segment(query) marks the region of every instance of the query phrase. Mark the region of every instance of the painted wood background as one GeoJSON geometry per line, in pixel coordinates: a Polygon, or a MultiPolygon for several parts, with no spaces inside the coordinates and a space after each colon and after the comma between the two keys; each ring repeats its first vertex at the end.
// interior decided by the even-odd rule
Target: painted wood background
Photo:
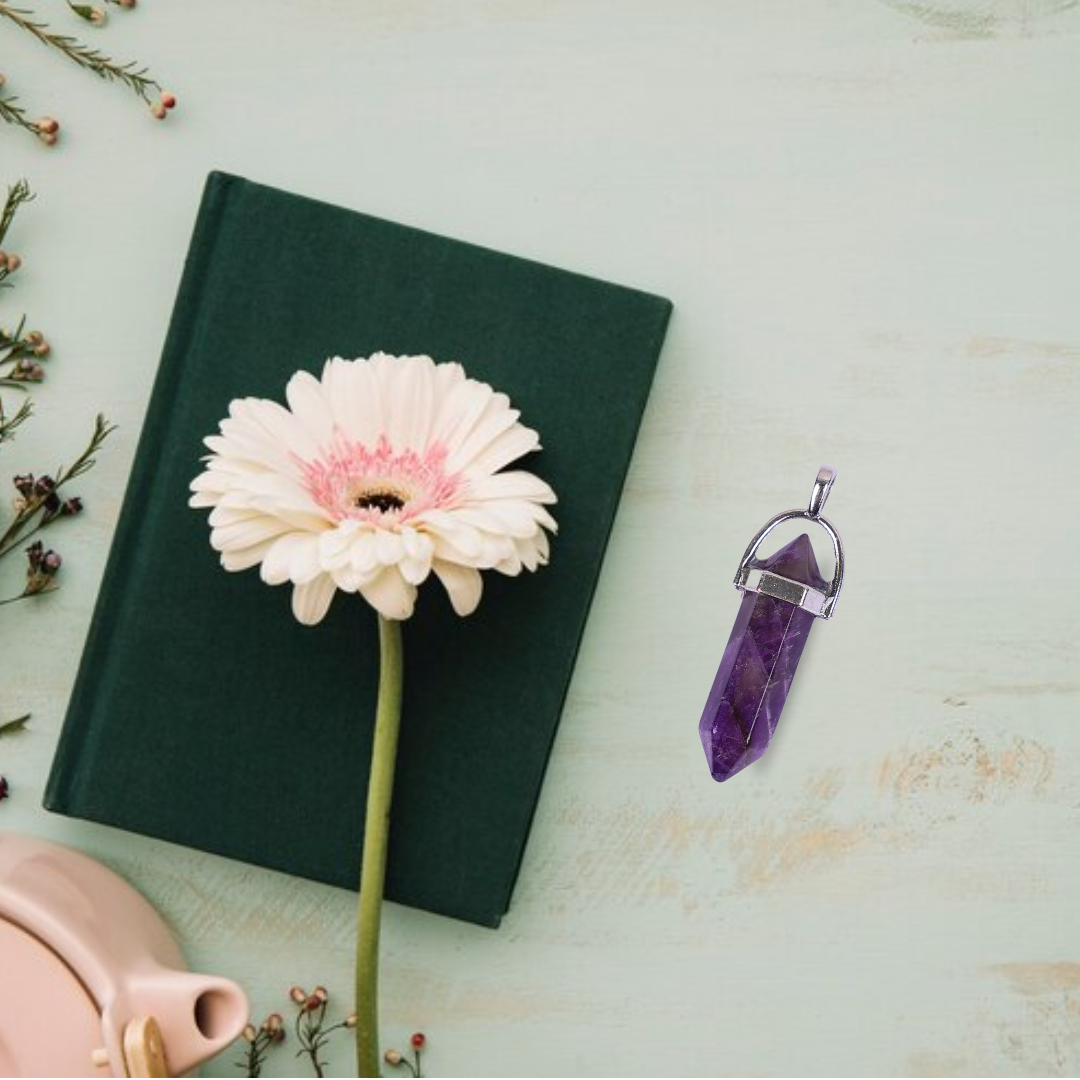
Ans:
{"type": "MultiPolygon", "coordinates": [[[[12,130],[0,131],[0,181],[27,175],[40,194],[11,237],[27,264],[4,310],[26,309],[56,343],[35,421],[4,455],[4,475],[72,458],[99,408],[122,426],[82,489],[89,511],[52,538],[66,556],[62,591],[46,602],[1,609],[3,710],[33,710],[31,730],[0,745],[13,796],[0,807],[0,825],[71,842],[115,867],[159,904],[196,966],[239,979],[260,1016],[283,1005],[287,985],[319,981],[347,996],[354,907],[349,894],[44,813],[38,805],[139,430],[204,174],[214,167],[665,294],[677,307],[510,917],[497,933],[390,906],[386,914],[384,1019],[388,1043],[427,1030],[432,1075],[1074,1074],[1080,1070],[1080,572],[1076,555],[1080,389],[1080,7],[1075,0],[347,0],[145,3],[94,41],[150,63],[182,100],[162,131],[131,104],[0,25],[0,66],[27,103],[64,121],[63,146],[50,153],[12,130]],[[708,778],[695,727],[738,603],[729,581],[745,542],[772,513],[804,504],[822,461],[840,469],[828,510],[848,545],[850,571],[836,619],[815,629],[775,745],[763,762],[721,787],[708,778]]],[[[208,1071],[235,1076],[229,1056],[208,1071]]],[[[289,273],[290,251],[267,251],[289,273]]]]}

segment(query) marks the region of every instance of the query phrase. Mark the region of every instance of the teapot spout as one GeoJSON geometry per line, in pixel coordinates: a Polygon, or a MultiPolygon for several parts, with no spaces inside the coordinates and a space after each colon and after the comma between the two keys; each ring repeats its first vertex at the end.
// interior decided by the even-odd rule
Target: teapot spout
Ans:
{"type": "Polygon", "coordinates": [[[159,1027],[169,1076],[184,1075],[225,1048],[240,1035],[248,1019],[248,1004],[244,993],[235,983],[220,977],[157,968],[140,974],[128,987],[111,1019],[125,1024],[138,1017],[152,1016],[159,1027]]]}

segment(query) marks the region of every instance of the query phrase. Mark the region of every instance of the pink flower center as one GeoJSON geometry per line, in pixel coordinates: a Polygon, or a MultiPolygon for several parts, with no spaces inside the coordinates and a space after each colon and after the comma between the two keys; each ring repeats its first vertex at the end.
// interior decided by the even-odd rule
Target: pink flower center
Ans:
{"type": "Polygon", "coordinates": [[[403,523],[432,508],[449,506],[463,483],[461,475],[447,472],[445,464],[449,452],[439,444],[429,447],[422,455],[413,450],[395,451],[386,437],[382,435],[374,449],[338,433],[330,447],[316,460],[309,462],[300,460],[301,478],[315,502],[337,521],[351,519],[378,524],[403,523]]]}

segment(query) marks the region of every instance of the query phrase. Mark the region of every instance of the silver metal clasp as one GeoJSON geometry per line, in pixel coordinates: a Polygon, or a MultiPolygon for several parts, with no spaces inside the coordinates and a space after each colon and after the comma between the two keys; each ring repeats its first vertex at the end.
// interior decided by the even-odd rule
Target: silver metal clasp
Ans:
{"type": "Polygon", "coordinates": [[[844,555],[842,542],[835,528],[821,513],[837,475],[837,469],[823,465],[818,472],[807,510],[792,510],[777,515],[768,521],[755,536],[746,550],[734,580],[734,585],[742,591],[755,591],[784,600],[809,611],[817,617],[828,619],[832,617],[842,584],[844,568],[844,555]],[[835,570],[832,582],[825,593],[806,585],[750,565],[764,539],[778,526],[786,521],[800,518],[818,523],[830,537],[835,557],[835,570]]]}

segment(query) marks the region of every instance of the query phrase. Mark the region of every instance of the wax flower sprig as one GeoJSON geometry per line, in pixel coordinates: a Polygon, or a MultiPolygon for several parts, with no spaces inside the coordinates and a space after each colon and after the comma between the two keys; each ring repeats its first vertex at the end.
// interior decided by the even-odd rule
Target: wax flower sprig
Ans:
{"type": "MultiPolygon", "coordinates": [[[[26,557],[26,572],[20,591],[0,597],[0,607],[52,591],[63,560],[57,552],[45,546],[39,535],[58,521],[81,513],[83,506],[81,498],[68,494],[67,486],[93,468],[97,454],[114,427],[100,415],[96,418],[89,442],[71,465],[43,474],[21,474],[13,477],[14,495],[11,518],[6,525],[0,520],[0,559],[18,554],[26,557]]],[[[0,327],[0,447],[13,439],[33,413],[28,390],[45,377],[43,364],[52,350],[41,331],[27,331],[23,316],[12,331],[0,327]]],[[[19,209],[33,199],[33,194],[25,180],[11,186],[0,212],[0,289],[12,287],[11,277],[22,270],[24,260],[4,246],[19,209]]]]}
{"type": "Polygon", "coordinates": [[[236,1064],[244,1070],[244,1075],[253,1078],[261,1077],[263,1068],[270,1051],[279,1043],[286,1039],[283,1017],[278,1013],[272,1013],[257,1027],[250,1022],[244,1027],[241,1037],[245,1045],[244,1058],[236,1064]]]}
{"type": "Polygon", "coordinates": [[[325,1076],[324,1070],[326,1063],[319,1058],[332,1033],[339,1030],[355,1029],[357,1022],[356,1014],[351,1014],[340,1022],[327,1024],[328,991],[322,986],[318,986],[309,994],[300,986],[292,986],[289,993],[290,999],[296,1007],[295,1032],[300,1049],[296,1051],[296,1057],[307,1056],[315,1076],[320,1078],[325,1076]]]}
{"type": "MultiPolygon", "coordinates": [[[[294,1056],[307,1058],[314,1077],[325,1077],[326,1063],[321,1056],[332,1035],[338,1031],[355,1029],[357,1020],[354,1013],[337,1022],[328,1022],[327,1012],[330,996],[325,987],[317,986],[310,993],[298,985],[289,988],[288,996],[296,1011],[294,1026],[295,1039],[299,1047],[294,1056]]],[[[269,1053],[287,1039],[285,1022],[280,1013],[272,1013],[257,1027],[251,1022],[244,1029],[241,1037],[246,1045],[244,1059],[238,1063],[249,1077],[260,1077],[269,1053]]]]}
{"type": "MultiPolygon", "coordinates": [[[[31,11],[0,0],[0,19],[21,30],[85,70],[104,80],[121,84],[143,101],[156,119],[163,120],[176,105],[176,96],[163,88],[146,67],[134,61],[125,62],[114,60],[99,49],[85,44],[69,34],[56,32],[31,11]]],[[[57,142],[61,125],[55,118],[48,116],[32,117],[15,96],[6,91],[6,76],[0,72],[0,119],[21,128],[51,147],[57,142]]],[[[95,27],[103,26],[107,20],[105,9],[99,6],[67,0],[67,6],[77,18],[95,27]]],[[[110,4],[127,9],[135,8],[137,0],[105,0],[110,4]]]]}
{"type": "Polygon", "coordinates": [[[426,1036],[421,1032],[414,1032],[410,1038],[409,1046],[412,1052],[411,1060],[406,1054],[395,1048],[387,1049],[383,1056],[384,1062],[392,1067],[406,1070],[409,1075],[417,1080],[423,1077],[422,1066],[422,1054],[427,1042],[426,1036]]]}

